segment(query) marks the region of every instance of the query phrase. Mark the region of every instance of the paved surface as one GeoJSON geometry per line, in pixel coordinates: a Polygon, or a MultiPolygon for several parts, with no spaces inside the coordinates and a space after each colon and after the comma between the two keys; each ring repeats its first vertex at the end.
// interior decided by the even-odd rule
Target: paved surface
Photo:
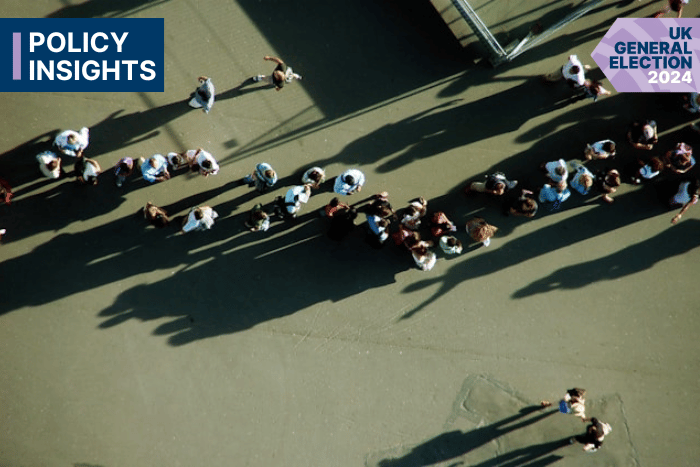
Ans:
{"type": "MultiPolygon", "coordinates": [[[[0,247],[0,466],[380,466],[449,465],[696,466],[700,458],[700,426],[690,404],[698,386],[698,293],[695,278],[700,258],[700,211],[691,210],[676,227],[651,188],[622,187],[612,207],[573,195],[563,211],[526,221],[502,216],[496,202],[459,194],[466,181],[496,168],[514,175],[526,187],[543,183],[536,165],[554,157],[578,158],[585,143],[609,137],[622,142],[628,121],[647,114],[659,120],[662,150],[680,140],[700,144],[685,128],[689,118],[679,109],[678,96],[614,94],[597,102],[569,102],[567,87],[543,87],[536,76],[556,68],[571,51],[585,60],[616,16],[648,16],[660,2],[610,2],[506,67],[494,70],[474,62],[471,49],[464,54],[430,9],[419,2],[335,2],[179,1],[68,2],[7,0],[1,6],[5,17],[117,16],[166,18],[166,90],[157,94],[2,94],[5,121],[0,132],[0,172],[13,182],[17,195],[11,207],[0,207],[0,220],[8,232],[0,247]],[[421,194],[461,224],[476,212],[501,228],[489,248],[469,248],[458,258],[440,260],[432,272],[417,271],[407,255],[392,248],[374,251],[358,235],[339,245],[327,240],[316,211],[332,197],[328,192],[313,196],[297,223],[276,225],[266,234],[249,234],[241,224],[254,202],[269,202],[315,163],[332,175],[354,165],[368,174],[367,195],[387,188],[396,207],[421,194]],[[33,157],[54,131],[90,126],[90,155],[107,168],[123,156],[142,156],[203,146],[220,158],[222,173],[206,179],[184,173],[153,187],[134,179],[119,191],[106,173],[97,187],[77,187],[70,179],[52,183],[37,178],[33,157]],[[556,400],[573,385],[588,389],[588,413],[611,423],[614,430],[599,453],[589,454],[561,442],[585,427],[572,418],[531,407],[542,399],[556,400]],[[212,231],[179,237],[146,226],[136,213],[149,200],[181,216],[194,204],[210,204],[222,215],[212,231]],[[305,77],[280,92],[239,85],[252,75],[272,69],[262,56],[279,55],[305,77]],[[238,181],[259,161],[269,161],[283,177],[276,191],[258,198],[238,181]],[[211,76],[219,92],[209,116],[184,104],[200,73],[211,76]]],[[[532,1],[533,7],[555,11],[575,3],[532,1]]],[[[620,145],[620,164],[634,158],[631,149],[620,145]]],[[[686,17],[700,14],[700,5],[690,4],[686,17]]],[[[530,20],[513,23],[513,28],[527,28],[530,20]]]]}

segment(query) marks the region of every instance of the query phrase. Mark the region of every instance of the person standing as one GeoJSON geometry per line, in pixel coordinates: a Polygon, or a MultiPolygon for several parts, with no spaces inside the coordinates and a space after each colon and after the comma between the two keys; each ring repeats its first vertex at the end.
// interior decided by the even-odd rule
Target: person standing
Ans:
{"type": "Polygon", "coordinates": [[[249,215],[248,219],[245,223],[245,225],[249,230],[254,232],[259,231],[267,231],[270,226],[270,219],[268,214],[264,210],[262,204],[256,204],[252,209],[249,215]]]}
{"type": "Polygon", "coordinates": [[[208,152],[202,149],[203,148],[198,148],[194,155],[192,169],[197,171],[202,175],[206,177],[210,175],[215,175],[219,172],[219,167],[218,163],[214,157],[208,152]]]}
{"type": "Polygon", "coordinates": [[[587,145],[584,151],[585,158],[588,160],[598,160],[602,159],[613,158],[616,154],[616,147],[615,143],[611,140],[603,140],[587,145]]]}
{"type": "Polygon", "coordinates": [[[11,185],[5,179],[0,178],[0,203],[3,203],[10,206],[13,194],[11,185]]]}
{"type": "Polygon", "coordinates": [[[298,212],[301,208],[301,206],[309,201],[311,193],[311,189],[309,185],[301,185],[292,187],[288,190],[285,196],[284,201],[286,212],[289,217],[296,217],[298,212]]]}
{"type": "Polygon", "coordinates": [[[126,179],[133,173],[134,165],[134,160],[129,157],[123,157],[116,165],[114,171],[115,179],[115,183],[117,187],[121,187],[126,179]]]}
{"type": "Polygon", "coordinates": [[[256,190],[261,193],[264,193],[275,185],[278,180],[277,174],[270,164],[264,162],[257,164],[254,170],[251,174],[244,177],[243,181],[249,185],[250,187],[255,186],[256,190]]]}
{"type": "Polygon", "coordinates": [[[587,426],[586,431],[583,435],[575,436],[570,439],[570,444],[577,442],[584,445],[582,450],[589,452],[594,452],[601,448],[604,439],[606,435],[612,432],[612,428],[609,424],[601,422],[595,417],[590,419],[591,423],[587,426]]]}
{"type": "Polygon", "coordinates": [[[208,206],[197,207],[192,208],[187,217],[184,219],[181,231],[182,234],[197,230],[208,230],[212,228],[214,221],[218,216],[218,213],[208,206]]]}
{"type": "Polygon", "coordinates": [[[564,79],[572,88],[579,88],[585,84],[585,73],[584,71],[587,67],[582,64],[576,55],[570,55],[567,62],[559,69],[552,73],[543,76],[543,80],[546,82],[556,82],[564,79]]]}
{"type": "Polygon", "coordinates": [[[644,150],[652,150],[654,144],[658,143],[657,124],[655,120],[637,120],[632,123],[628,129],[627,136],[628,141],[634,148],[644,150]]]}
{"type": "Polygon", "coordinates": [[[482,217],[474,217],[466,223],[466,230],[472,239],[483,244],[483,246],[490,246],[490,239],[498,230],[498,228],[489,224],[482,217]]]}
{"type": "Polygon", "coordinates": [[[448,235],[441,236],[439,241],[439,245],[443,252],[448,255],[461,254],[463,248],[461,242],[456,237],[448,235]]]}
{"type": "Polygon", "coordinates": [[[277,65],[270,76],[266,76],[261,74],[257,75],[252,78],[254,82],[261,82],[274,85],[276,91],[280,91],[284,87],[285,83],[295,80],[302,80],[301,76],[293,72],[292,68],[287,66],[280,58],[267,55],[264,58],[265,61],[274,61],[277,65]]]}
{"type": "Polygon", "coordinates": [[[79,132],[68,130],[64,131],[57,136],[56,137],[53,144],[61,154],[72,157],[81,157],[83,152],[87,147],[89,143],[89,130],[87,127],[83,127],[79,132]]]}
{"type": "Polygon", "coordinates": [[[508,180],[504,173],[500,172],[496,172],[492,174],[486,175],[484,182],[471,182],[465,189],[465,194],[469,194],[472,192],[485,193],[497,196],[501,196],[505,194],[507,190],[509,190],[517,186],[518,181],[514,180],[508,180]]]}
{"type": "Polygon", "coordinates": [[[570,197],[570,192],[566,181],[563,180],[553,186],[546,184],[540,189],[538,200],[541,203],[546,203],[552,211],[559,209],[562,203],[570,197]]]}
{"type": "Polygon", "coordinates": [[[97,161],[83,157],[79,157],[75,165],[75,169],[77,173],[77,179],[79,183],[87,185],[97,185],[99,176],[101,172],[101,167],[97,161]]]}
{"type": "Polygon", "coordinates": [[[192,98],[189,102],[190,107],[195,108],[201,108],[207,115],[213,106],[215,97],[215,89],[211,79],[205,76],[200,76],[198,80],[200,84],[197,89],[196,89],[192,98]]]}
{"type": "Polygon", "coordinates": [[[325,180],[325,172],[322,168],[318,167],[312,167],[305,172],[302,176],[302,184],[309,184],[312,189],[318,189],[325,180]]]}
{"type": "Polygon", "coordinates": [[[170,179],[170,175],[167,169],[168,164],[166,158],[160,154],[156,154],[145,160],[141,159],[141,171],[144,179],[150,183],[161,182],[170,179]]]}
{"type": "MultiPolygon", "coordinates": [[[[559,403],[559,411],[564,414],[572,414],[577,417],[581,418],[583,422],[587,421],[585,414],[585,398],[586,390],[579,388],[573,388],[568,390],[567,390],[563,398],[559,403]]],[[[552,405],[552,403],[546,400],[540,402],[541,407],[548,407],[552,405]]]]}
{"type": "Polygon", "coordinates": [[[355,193],[360,192],[366,180],[364,174],[357,169],[348,169],[335,179],[334,192],[338,194],[347,195],[351,195],[355,193]]]}
{"type": "Polygon", "coordinates": [[[158,228],[162,228],[168,225],[170,221],[168,217],[167,213],[164,209],[159,207],[155,205],[149,201],[143,209],[144,218],[152,225],[158,228]]]}
{"type": "Polygon", "coordinates": [[[61,164],[61,158],[51,151],[44,151],[36,156],[36,158],[39,164],[39,168],[43,175],[50,179],[58,179],[61,175],[62,171],[61,164]]]}
{"type": "Polygon", "coordinates": [[[691,180],[685,180],[679,184],[677,193],[671,199],[669,204],[672,206],[682,205],[680,212],[674,216],[671,222],[675,224],[679,221],[684,213],[693,205],[695,205],[700,197],[700,180],[696,179],[691,180]]]}

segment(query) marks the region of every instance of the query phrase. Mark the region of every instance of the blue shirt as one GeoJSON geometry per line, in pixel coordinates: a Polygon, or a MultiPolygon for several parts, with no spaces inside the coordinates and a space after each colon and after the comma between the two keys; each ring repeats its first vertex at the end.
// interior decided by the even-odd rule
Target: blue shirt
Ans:
{"type": "Polygon", "coordinates": [[[162,175],[166,172],[167,168],[167,161],[165,157],[159,154],[156,154],[149,158],[145,160],[141,167],[142,174],[144,179],[151,183],[156,182],[156,178],[162,175]],[[151,166],[150,161],[155,160],[155,167],[151,166]]]}

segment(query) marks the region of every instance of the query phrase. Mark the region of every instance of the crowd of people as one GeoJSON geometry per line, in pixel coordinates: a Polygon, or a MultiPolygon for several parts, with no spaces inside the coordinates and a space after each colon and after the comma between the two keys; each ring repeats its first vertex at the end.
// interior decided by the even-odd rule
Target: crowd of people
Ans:
{"type": "MultiPolygon", "coordinates": [[[[542,161],[542,186],[524,188],[500,171],[488,174],[482,179],[469,182],[464,191],[469,196],[483,195],[504,198],[503,214],[533,218],[543,210],[556,211],[571,197],[572,191],[578,196],[599,195],[604,202],[613,203],[615,193],[622,183],[641,184],[664,177],[675,184],[673,193],[664,192],[664,201],[671,207],[680,207],[680,212],[671,219],[675,224],[700,197],[700,181],[686,176],[695,164],[691,146],[678,141],[673,148],[660,155],[653,152],[659,141],[657,122],[648,118],[631,123],[626,134],[627,141],[635,153],[633,161],[623,166],[613,166],[619,148],[612,139],[604,139],[585,145],[579,159],[542,161]]],[[[462,242],[455,234],[459,229],[442,210],[429,213],[427,200],[421,197],[411,201],[403,208],[394,211],[386,190],[351,205],[340,200],[360,192],[366,182],[365,174],[357,168],[350,168],[336,177],[332,183],[336,195],[320,213],[328,222],[328,237],[340,241],[354,231],[359,214],[364,214],[367,242],[378,249],[391,242],[409,252],[418,268],[425,271],[432,269],[437,261],[436,249],[447,255],[457,255],[463,251],[462,242]]],[[[159,154],[138,158],[125,157],[116,162],[113,170],[114,182],[119,188],[137,172],[150,184],[169,180],[172,172],[183,169],[198,173],[205,177],[216,175],[221,168],[213,155],[202,147],[178,153],[159,154]]],[[[56,179],[65,175],[63,165],[65,160],[74,160],[74,173],[78,183],[89,185],[97,183],[102,170],[99,163],[85,155],[90,139],[90,129],[82,128],[78,131],[66,130],[56,136],[51,149],[36,155],[40,172],[47,178],[56,179]]],[[[266,232],[275,220],[283,221],[295,218],[315,191],[319,191],[326,180],[325,169],[311,166],[301,177],[299,184],[288,188],[284,195],[267,204],[257,203],[244,223],[251,232],[266,232]]],[[[542,77],[546,83],[566,82],[573,90],[595,98],[609,93],[598,82],[585,78],[587,68],[574,54],[561,68],[542,77]]],[[[211,206],[193,206],[178,229],[181,234],[212,228],[219,214],[211,206]]],[[[260,162],[241,180],[264,195],[278,183],[278,175],[270,163],[260,162]]],[[[279,91],[285,84],[302,78],[279,58],[265,55],[264,59],[277,65],[269,76],[255,75],[250,81],[269,84],[279,91]]],[[[464,230],[473,245],[489,246],[498,228],[480,216],[466,221],[464,230]]],[[[215,102],[215,89],[210,77],[199,76],[199,85],[188,104],[209,114],[215,102]]],[[[169,226],[170,219],[167,212],[149,202],[143,209],[144,217],[156,227],[169,226]]],[[[692,113],[700,112],[700,97],[694,93],[686,97],[685,109],[692,113]]],[[[0,194],[8,205],[12,196],[11,185],[0,178],[0,194]]]]}

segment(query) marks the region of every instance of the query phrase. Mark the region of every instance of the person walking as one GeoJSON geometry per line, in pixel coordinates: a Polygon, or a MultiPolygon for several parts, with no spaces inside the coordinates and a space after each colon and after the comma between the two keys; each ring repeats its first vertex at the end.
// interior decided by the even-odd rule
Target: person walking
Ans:
{"type": "Polygon", "coordinates": [[[261,82],[274,85],[276,91],[280,91],[284,87],[285,83],[289,83],[295,80],[301,80],[302,76],[293,72],[292,68],[286,65],[280,58],[267,55],[264,58],[265,61],[274,61],[277,65],[270,76],[259,74],[252,78],[254,82],[261,82]]]}
{"type": "Polygon", "coordinates": [[[215,89],[211,79],[205,76],[198,77],[199,85],[195,91],[192,98],[189,102],[189,106],[193,108],[201,108],[207,115],[213,106],[215,98],[215,89]]]}

